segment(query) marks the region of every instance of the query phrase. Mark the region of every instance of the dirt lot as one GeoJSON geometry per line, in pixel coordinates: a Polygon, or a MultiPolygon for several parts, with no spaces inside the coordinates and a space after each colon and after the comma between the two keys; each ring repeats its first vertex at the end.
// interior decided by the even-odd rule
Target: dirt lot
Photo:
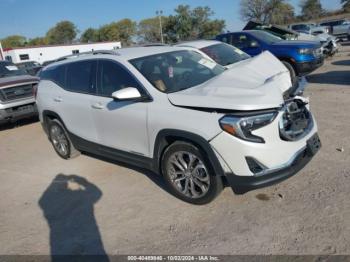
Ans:
{"type": "Polygon", "coordinates": [[[318,121],[323,148],[310,164],[297,175],[277,185],[237,196],[228,188],[211,204],[204,206],[189,205],[175,198],[164,189],[162,182],[156,175],[92,158],[84,155],[69,161],[62,160],[55,154],[38,122],[24,123],[19,127],[7,126],[0,132],[0,244],[0,254],[49,254],[53,252],[63,254],[97,253],[120,254],[299,254],[350,254],[350,76],[350,45],[345,45],[335,57],[326,61],[324,66],[308,77],[310,84],[305,95],[310,97],[312,109],[318,121]],[[79,184],[71,182],[73,176],[79,184]]]}

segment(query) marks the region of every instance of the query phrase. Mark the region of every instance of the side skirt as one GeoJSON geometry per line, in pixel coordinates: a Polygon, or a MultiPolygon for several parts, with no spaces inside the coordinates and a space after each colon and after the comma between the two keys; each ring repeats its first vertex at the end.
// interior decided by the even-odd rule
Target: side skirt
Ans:
{"type": "Polygon", "coordinates": [[[155,172],[156,171],[153,164],[154,162],[152,158],[147,157],[128,152],[108,147],[86,140],[69,132],[68,133],[70,138],[75,148],[80,151],[89,153],[93,154],[113,160],[118,161],[132,165],[140,168],[144,168],[155,172]]]}

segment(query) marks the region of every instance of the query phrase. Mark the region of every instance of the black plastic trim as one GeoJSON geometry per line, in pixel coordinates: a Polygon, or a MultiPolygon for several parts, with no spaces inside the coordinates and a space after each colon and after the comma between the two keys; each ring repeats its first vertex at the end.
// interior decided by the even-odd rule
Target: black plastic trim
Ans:
{"type": "Polygon", "coordinates": [[[133,153],[120,150],[101,145],[84,139],[68,131],[67,132],[75,148],[80,151],[98,155],[104,157],[114,160],[119,161],[135,166],[142,168],[147,168],[145,169],[153,170],[153,162],[152,158],[150,158],[133,153]]]}
{"type": "Polygon", "coordinates": [[[238,194],[243,194],[249,191],[260,188],[272,185],[281,182],[294,175],[298,173],[303,167],[307,165],[309,161],[313,158],[313,154],[308,149],[303,150],[291,165],[287,167],[276,172],[260,176],[238,176],[231,173],[226,175],[227,180],[235,193],[238,194]]]}
{"type": "Polygon", "coordinates": [[[218,159],[210,145],[207,140],[200,136],[196,134],[190,132],[174,129],[162,129],[158,134],[155,141],[154,148],[154,152],[153,159],[154,163],[153,166],[155,171],[160,173],[161,169],[161,158],[164,151],[169,144],[169,141],[173,140],[174,141],[182,140],[190,142],[196,144],[203,151],[211,165],[213,169],[215,175],[223,176],[225,175],[221,165],[218,159]]]}

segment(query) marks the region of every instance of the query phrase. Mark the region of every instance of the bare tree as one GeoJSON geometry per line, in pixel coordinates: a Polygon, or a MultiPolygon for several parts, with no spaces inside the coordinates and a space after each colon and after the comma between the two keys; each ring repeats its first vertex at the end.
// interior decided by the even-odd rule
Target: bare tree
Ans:
{"type": "Polygon", "coordinates": [[[278,9],[281,4],[284,4],[284,0],[241,0],[240,12],[242,20],[246,21],[251,20],[257,21],[263,23],[270,23],[274,13],[278,9]]]}

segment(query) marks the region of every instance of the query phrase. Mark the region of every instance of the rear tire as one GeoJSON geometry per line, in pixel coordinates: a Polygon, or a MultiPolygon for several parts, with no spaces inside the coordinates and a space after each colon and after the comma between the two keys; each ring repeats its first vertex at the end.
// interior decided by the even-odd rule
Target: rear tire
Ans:
{"type": "Polygon", "coordinates": [[[54,119],[49,121],[49,122],[48,128],[49,138],[54,148],[54,149],[59,156],[64,159],[70,159],[78,156],[80,153],[73,145],[62,123],[56,119],[54,119]]]}
{"type": "Polygon", "coordinates": [[[295,71],[293,66],[288,62],[286,61],[282,61],[282,62],[286,67],[289,70],[291,78],[292,85],[292,89],[295,90],[298,86],[298,78],[295,71]]]}
{"type": "Polygon", "coordinates": [[[164,178],[172,194],[184,201],[193,204],[202,205],[210,202],[215,199],[218,194],[223,190],[223,183],[221,177],[215,174],[209,160],[205,157],[206,155],[196,146],[190,143],[179,141],[170,145],[165,151],[162,158],[161,167],[164,178]]]}

